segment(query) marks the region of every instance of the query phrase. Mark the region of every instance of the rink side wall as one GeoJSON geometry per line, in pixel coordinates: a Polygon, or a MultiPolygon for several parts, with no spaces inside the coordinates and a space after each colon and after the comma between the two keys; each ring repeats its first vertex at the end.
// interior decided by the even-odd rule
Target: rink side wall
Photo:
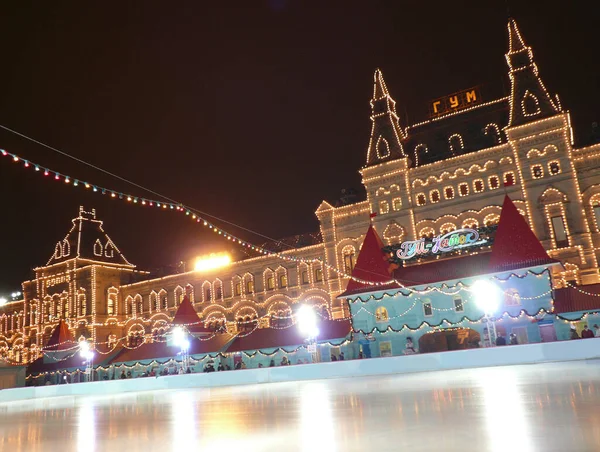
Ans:
{"type": "Polygon", "coordinates": [[[416,355],[341,361],[279,367],[181,375],[114,380],[85,383],[7,389],[0,391],[0,403],[21,400],[50,397],[86,395],[104,395],[128,392],[227,386],[266,383],[398,374],[431,371],[550,362],[582,360],[600,358],[600,338],[531,344],[480,349],[473,349],[416,355]]]}

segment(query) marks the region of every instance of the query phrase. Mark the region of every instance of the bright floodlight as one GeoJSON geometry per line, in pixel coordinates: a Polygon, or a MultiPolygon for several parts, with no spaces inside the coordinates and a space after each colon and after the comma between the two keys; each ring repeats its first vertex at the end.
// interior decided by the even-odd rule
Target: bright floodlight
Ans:
{"type": "Polygon", "coordinates": [[[498,307],[500,303],[500,292],[497,286],[486,280],[477,280],[470,289],[475,298],[475,301],[479,308],[483,310],[487,314],[493,313],[498,307]]]}
{"type": "MultiPolygon", "coordinates": [[[[179,326],[173,329],[172,336],[174,345],[183,347],[184,346],[184,342],[187,342],[185,337],[185,333],[183,329],[179,326]]],[[[188,341],[188,345],[189,347],[189,343],[188,341]]]]}
{"type": "Polygon", "coordinates": [[[206,271],[223,267],[227,266],[232,262],[231,257],[227,254],[212,254],[205,257],[201,257],[196,260],[194,267],[195,271],[206,271]]]}
{"type": "Polygon", "coordinates": [[[85,341],[81,341],[79,345],[81,355],[85,357],[86,354],[90,352],[90,347],[88,342],[84,340],[85,341]]]}
{"type": "Polygon", "coordinates": [[[0,306],[1,306],[7,303],[7,299],[2,297],[1,299],[0,297],[0,306]]]}
{"type": "Polygon", "coordinates": [[[316,337],[319,333],[317,326],[316,327],[317,320],[315,312],[313,308],[306,305],[302,305],[296,314],[296,319],[300,332],[308,338],[312,338],[316,337]]]}
{"type": "Polygon", "coordinates": [[[184,350],[188,350],[190,346],[190,341],[186,339],[183,339],[180,344],[181,349],[184,350]]]}

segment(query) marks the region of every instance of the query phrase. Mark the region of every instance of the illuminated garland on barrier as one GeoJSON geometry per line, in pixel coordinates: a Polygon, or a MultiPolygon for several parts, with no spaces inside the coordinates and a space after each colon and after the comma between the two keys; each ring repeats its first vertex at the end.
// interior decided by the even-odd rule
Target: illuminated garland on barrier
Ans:
{"type": "MultiPolygon", "coordinates": [[[[170,363],[175,364],[180,362],[173,358],[169,358],[162,362],[154,358],[149,358],[153,360],[146,364],[140,361],[130,365],[123,363],[117,364],[113,364],[106,366],[96,366],[93,370],[98,371],[108,372],[112,369],[115,372],[124,369],[133,369],[140,366],[147,368],[152,367],[157,365],[169,367],[170,363]]],[[[281,351],[287,355],[295,353],[304,348],[307,348],[307,345],[301,345],[290,350],[286,350],[285,347],[278,347],[273,352],[267,353],[257,350],[253,353],[243,351],[240,353],[251,359],[259,355],[265,357],[273,356],[281,351]]],[[[85,373],[78,368],[72,371],[62,370],[58,370],[46,372],[41,372],[36,375],[30,374],[26,376],[26,380],[35,379],[49,375],[54,375],[58,374],[71,376],[77,374],[85,373]]],[[[234,353],[223,353],[220,352],[212,354],[208,353],[198,359],[190,356],[190,361],[195,365],[202,362],[207,359],[222,358],[226,358],[234,353]]],[[[335,343],[330,341],[319,342],[319,345],[327,345],[333,347],[341,346],[350,343],[353,339],[346,339],[339,343],[335,343]]]]}
{"type": "Polygon", "coordinates": [[[43,173],[44,177],[53,175],[53,179],[76,187],[80,185],[96,193],[107,194],[112,198],[117,198],[135,204],[139,204],[143,206],[156,207],[163,210],[174,210],[182,213],[216,233],[233,242],[265,255],[272,256],[291,262],[318,263],[342,277],[350,279],[361,284],[375,287],[396,284],[400,287],[413,293],[426,294],[435,291],[442,293],[443,285],[439,287],[429,287],[425,290],[418,290],[407,287],[402,283],[395,279],[381,282],[369,281],[357,278],[334,266],[318,258],[304,258],[293,256],[288,256],[283,253],[270,251],[264,248],[241,239],[214,225],[200,216],[192,209],[181,203],[164,202],[128,194],[86,182],[47,168],[0,148],[0,155],[9,157],[16,163],[23,162],[24,168],[32,168],[37,172],[43,173]]]}
{"type": "MultiPolygon", "coordinates": [[[[439,328],[444,322],[450,325],[454,328],[442,328],[430,332],[453,330],[462,327],[454,327],[468,320],[471,323],[482,323],[484,316],[474,321],[465,316],[458,322],[451,322],[444,318],[438,325],[431,324],[425,321],[417,328],[412,328],[405,324],[399,329],[395,329],[389,326],[383,331],[375,327],[369,332],[362,330],[352,330],[350,333],[350,338],[336,344],[330,341],[320,343],[321,345],[338,346],[345,345],[353,341],[355,334],[371,335],[375,332],[382,334],[386,334],[392,332],[397,333],[407,329],[411,331],[416,331],[428,326],[435,329],[439,328]]],[[[493,319],[496,321],[502,321],[506,317],[515,320],[524,316],[534,320],[540,313],[553,316],[557,319],[567,323],[574,323],[582,320],[591,315],[600,315],[599,311],[587,312],[575,319],[570,319],[560,315],[552,313],[542,308],[535,314],[529,314],[526,310],[521,310],[519,314],[514,316],[507,312],[502,313],[499,318],[493,319]]],[[[118,365],[114,364],[106,367],[102,366],[96,366],[95,371],[101,370],[107,372],[112,369],[132,369],[139,366],[146,367],[150,367],[156,365],[164,365],[168,363],[177,363],[178,361],[172,357],[163,362],[153,358],[149,364],[144,364],[139,361],[132,365],[127,365],[123,363],[118,365]]],[[[287,350],[283,347],[279,347],[271,353],[267,353],[257,350],[253,353],[241,352],[249,358],[253,358],[258,354],[261,356],[272,356],[281,351],[287,354],[294,353],[303,348],[307,345],[302,345],[290,351],[287,350]]],[[[60,370],[40,373],[36,375],[30,374],[25,379],[38,378],[46,375],[65,374],[72,375],[84,372],[76,368],[76,371],[69,372],[65,370],[60,370]]],[[[219,357],[226,357],[230,354],[218,352],[213,354],[207,353],[202,358],[198,359],[190,357],[190,360],[196,364],[203,362],[206,358],[213,359],[219,357]]]]}

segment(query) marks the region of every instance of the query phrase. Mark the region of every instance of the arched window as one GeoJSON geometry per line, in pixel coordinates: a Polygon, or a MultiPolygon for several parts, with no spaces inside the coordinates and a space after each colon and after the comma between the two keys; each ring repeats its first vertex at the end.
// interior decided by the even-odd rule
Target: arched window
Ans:
{"type": "Polygon", "coordinates": [[[524,116],[534,116],[540,113],[541,109],[539,101],[537,97],[528,90],[526,90],[521,103],[522,110],[524,116]]]}
{"type": "Polygon", "coordinates": [[[352,245],[344,247],[342,253],[345,273],[349,275],[351,274],[355,266],[355,249],[352,245]]]}
{"type": "Polygon", "coordinates": [[[134,313],[133,297],[129,295],[129,296],[126,297],[125,301],[126,315],[128,316],[132,316],[134,313]]]}
{"type": "Polygon", "coordinates": [[[428,149],[426,145],[421,143],[422,144],[418,144],[415,148],[414,154],[415,158],[415,166],[419,166],[419,155],[422,154],[426,154],[428,153],[428,149]]]}
{"type": "Polygon", "coordinates": [[[381,136],[379,136],[376,146],[376,150],[377,156],[379,159],[383,159],[389,157],[390,155],[390,150],[389,145],[386,139],[381,136]]]}
{"type": "Polygon", "coordinates": [[[308,284],[310,283],[309,270],[308,265],[305,263],[300,263],[298,266],[299,283],[303,285],[308,284]]]}
{"type": "Polygon", "coordinates": [[[105,246],[105,256],[108,258],[113,258],[114,256],[114,245],[109,241],[108,240],[105,246]]]}
{"type": "Polygon", "coordinates": [[[69,242],[65,239],[64,241],[63,239],[63,246],[62,244],[63,253],[62,253],[65,257],[70,255],[70,246],[69,242]]]}
{"type": "Polygon", "coordinates": [[[477,220],[473,218],[470,218],[463,221],[462,228],[466,228],[477,229],[479,226],[479,224],[477,220]]]}
{"type": "Polygon", "coordinates": [[[497,124],[493,123],[488,123],[484,129],[484,135],[491,137],[493,141],[492,140],[493,144],[500,144],[501,142],[501,137],[500,130],[497,124]]]}
{"type": "Polygon", "coordinates": [[[97,239],[94,244],[93,249],[94,255],[100,257],[104,256],[103,255],[103,246],[99,239],[97,239]]]}
{"type": "Polygon", "coordinates": [[[460,153],[464,148],[464,143],[461,135],[456,133],[454,134],[453,134],[448,138],[449,148],[452,154],[460,153]]]}
{"type": "Polygon", "coordinates": [[[431,227],[426,227],[422,229],[421,229],[419,233],[419,237],[422,238],[433,238],[435,235],[435,230],[431,227]]]}
{"type": "Polygon", "coordinates": [[[212,302],[213,298],[212,293],[212,289],[211,284],[209,281],[205,281],[202,285],[202,290],[203,302],[207,303],[212,302]]]}
{"type": "Polygon", "coordinates": [[[223,299],[223,287],[222,282],[220,279],[216,279],[213,283],[213,288],[214,298],[216,302],[221,302],[223,299]]]}
{"type": "Polygon", "coordinates": [[[150,307],[149,311],[151,312],[154,310],[158,311],[160,310],[160,306],[158,302],[158,297],[157,293],[153,290],[150,294],[149,299],[149,307],[150,307]]]}
{"type": "Polygon", "coordinates": [[[79,315],[82,316],[86,316],[87,314],[87,307],[85,289],[81,288],[80,287],[77,297],[77,304],[79,308],[79,315]]]}
{"type": "Polygon", "coordinates": [[[236,276],[233,277],[232,282],[232,290],[233,296],[241,296],[242,292],[242,281],[240,277],[236,275],[236,276]]]}
{"type": "Polygon", "coordinates": [[[276,289],[275,288],[275,280],[273,272],[271,269],[267,269],[264,273],[264,289],[268,291],[276,289]]]}
{"type": "Polygon", "coordinates": [[[161,289],[158,294],[159,300],[159,309],[166,310],[168,309],[168,296],[166,290],[162,289],[161,289]]]}
{"type": "Polygon", "coordinates": [[[446,223],[441,226],[440,231],[441,234],[445,234],[449,232],[453,231],[457,229],[455,224],[451,223],[446,223]]]}
{"type": "Polygon", "coordinates": [[[488,214],[484,219],[484,225],[487,227],[493,226],[498,224],[500,216],[497,214],[488,214]]]}
{"type": "Polygon", "coordinates": [[[254,294],[255,289],[253,276],[249,273],[246,273],[243,278],[245,294],[249,295],[254,294]]]}
{"type": "Polygon", "coordinates": [[[426,197],[424,193],[420,193],[416,195],[416,202],[417,206],[422,206],[426,204],[426,197]]]}
{"type": "Polygon", "coordinates": [[[137,294],[134,298],[134,316],[139,317],[143,315],[143,300],[141,295],[137,294]]]}
{"type": "Polygon", "coordinates": [[[402,206],[402,201],[400,197],[397,197],[392,199],[392,207],[394,211],[400,211],[402,206]]]}
{"type": "Polygon", "coordinates": [[[382,306],[381,306],[377,308],[375,312],[375,316],[376,322],[385,322],[389,321],[389,317],[388,312],[386,308],[382,306]]]}
{"type": "Polygon", "coordinates": [[[175,307],[179,306],[183,300],[184,296],[185,295],[184,290],[181,286],[177,286],[174,291],[174,295],[175,307]]]}

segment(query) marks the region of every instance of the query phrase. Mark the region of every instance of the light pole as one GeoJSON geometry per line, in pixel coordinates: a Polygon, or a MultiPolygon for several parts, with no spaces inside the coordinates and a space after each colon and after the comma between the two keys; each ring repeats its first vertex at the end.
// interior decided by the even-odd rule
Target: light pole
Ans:
{"type": "Polygon", "coordinates": [[[189,353],[190,342],[187,336],[187,332],[181,327],[179,326],[174,329],[172,334],[173,340],[174,345],[180,347],[180,353],[182,357],[182,369],[186,373],[189,366],[189,353]]]}
{"type": "Polygon", "coordinates": [[[86,364],[85,374],[89,375],[88,381],[93,381],[93,364],[94,352],[90,348],[90,344],[85,340],[80,343],[80,352],[81,356],[85,359],[84,363],[86,364]]]}
{"type": "Polygon", "coordinates": [[[487,326],[489,342],[489,346],[495,346],[495,343],[497,336],[495,321],[491,321],[491,315],[495,313],[499,305],[500,299],[500,292],[497,286],[486,280],[478,280],[472,285],[470,289],[475,298],[475,301],[479,308],[483,310],[487,326]]]}
{"type": "Polygon", "coordinates": [[[319,333],[317,326],[317,318],[314,309],[310,306],[306,305],[302,305],[296,313],[296,321],[300,331],[305,337],[308,344],[308,351],[312,354],[313,362],[317,362],[318,358],[316,346],[317,346],[317,337],[319,333]]]}

